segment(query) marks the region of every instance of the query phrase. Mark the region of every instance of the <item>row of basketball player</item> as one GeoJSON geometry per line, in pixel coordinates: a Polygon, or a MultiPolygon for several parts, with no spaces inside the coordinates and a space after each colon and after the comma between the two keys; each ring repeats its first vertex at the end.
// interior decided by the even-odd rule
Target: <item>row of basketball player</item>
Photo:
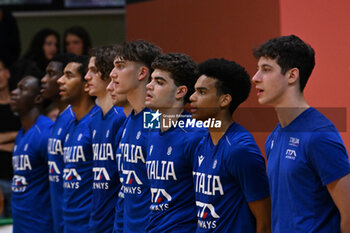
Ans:
{"type": "Polygon", "coordinates": [[[350,167],[347,152],[339,134],[333,124],[314,108],[308,105],[302,92],[315,65],[314,50],[295,35],[272,38],[253,51],[258,60],[257,71],[252,80],[243,67],[230,60],[213,58],[197,65],[189,56],[179,53],[162,54],[157,46],[142,40],[127,42],[119,46],[93,49],[90,57],[65,54],[54,57],[47,67],[46,74],[41,80],[31,76],[24,77],[11,94],[11,108],[20,115],[22,127],[17,136],[13,153],[13,166],[12,203],[14,232],[181,232],[348,232],[350,228],[350,167]],[[248,98],[252,81],[255,85],[259,103],[273,106],[280,122],[266,140],[267,172],[264,159],[251,134],[233,120],[232,115],[238,106],[248,98]],[[41,114],[40,105],[43,99],[52,99],[60,113],[55,122],[41,114]]]}

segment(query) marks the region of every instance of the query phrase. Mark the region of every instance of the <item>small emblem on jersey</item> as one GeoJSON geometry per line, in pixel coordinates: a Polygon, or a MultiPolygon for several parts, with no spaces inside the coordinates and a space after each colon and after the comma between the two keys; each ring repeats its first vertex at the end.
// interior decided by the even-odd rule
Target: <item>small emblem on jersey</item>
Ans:
{"type": "Polygon", "coordinates": [[[211,168],[215,169],[217,165],[217,160],[215,160],[213,164],[213,167],[211,168]]]}
{"type": "Polygon", "coordinates": [[[296,156],[296,151],[294,150],[288,149],[286,150],[286,154],[285,158],[293,160],[295,160],[295,159],[297,155],[296,156]]]}
{"type": "Polygon", "coordinates": [[[131,170],[127,170],[123,169],[123,174],[127,177],[123,177],[127,179],[126,180],[125,183],[128,184],[133,184],[134,180],[138,185],[142,185],[143,184],[142,182],[137,175],[135,171],[131,170]]]}
{"type": "Polygon", "coordinates": [[[161,203],[162,201],[162,200],[166,199],[167,201],[171,201],[172,199],[171,195],[168,193],[167,193],[165,189],[150,188],[151,192],[151,196],[152,194],[151,201],[154,203],[161,203]]]}
{"type": "Polygon", "coordinates": [[[28,144],[25,144],[24,151],[27,151],[28,147],[28,144]]]}
{"type": "Polygon", "coordinates": [[[82,133],[81,132],[78,136],[77,141],[80,141],[82,137],[82,133]]]}
{"type": "Polygon", "coordinates": [[[167,152],[168,157],[170,154],[171,156],[172,151],[172,147],[170,146],[169,145],[167,152]]]}
{"type": "Polygon", "coordinates": [[[141,135],[141,131],[138,131],[136,137],[137,140],[139,140],[141,135]]]}
{"type": "Polygon", "coordinates": [[[81,180],[82,180],[80,175],[77,172],[75,168],[66,168],[62,171],[64,172],[63,177],[64,180],[68,180],[68,181],[72,180],[73,177],[77,178],[76,179],[80,181],[81,180]]]}
{"type": "Polygon", "coordinates": [[[94,175],[94,179],[95,181],[99,181],[103,179],[103,178],[108,181],[110,180],[109,174],[108,173],[106,169],[107,168],[101,167],[94,167],[93,169],[94,175]]]}
{"type": "Polygon", "coordinates": [[[172,199],[171,195],[167,192],[166,191],[165,189],[152,188],[150,189],[151,193],[151,202],[154,204],[151,204],[150,209],[152,211],[163,211],[168,209],[170,204],[164,201],[171,201],[172,199]]]}
{"type": "Polygon", "coordinates": [[[153,150],[153,145],[150,146],[149,156],[150,156],[153,150]]]}
{"type": "Polygon", "coordinates": [[[198,208],[199,209],[197,215],[198,218],[202,218],[204,219],[208,217],[209,215],[209,214],[214,218],[220,218],[220,217],[215,211],[215,209],[213,205],[211,204],[205,203],[198,201],[196,201],[196,205],[198,208]]]}
{"type": "Polygon", "coordinates": [[[290,146],[298,147],[299,145],[300,139],[299,138],[291,137],[290,136],[289,143],[290,146]]]}
{"type": "Polygon", "coordinates": [[[274,145],[274,140],[272,140],[271,143],[271,148],[269,149],[272,149],[274,145]]]}
{"type": "Polygon", "coordinates": [[[93,130],[93,134],[92,137],[94,140],[94,138],[96,134],[96,130],[93,130]]]}
{"type": "Polygon", "coordinates": [[[199,156],[198,157],[199,166],[200,168],[202,161],[203,163],[204,158],[204,157],[205,156],[201,155],[199,156]]]}
{"type": "Polygon", "coordinates": [[[60,135],[62,131],[62,128],[59,128],[57,132],[57,135],[60,135]]]}
{"type": "Polygon", "coordinates": [[[124,138],[126,132],[126,128],[125,127],[122,134],[122,138],[124,138]]]}
{"type": "Polygon", "coordinates": [[[158,109],[156,112],[144,112],[143,119],[143,124],[145,129],[155,129],[160,128],[160,118],[161,114],[158,109]]]}
{"type": "Polygon", "coordinates": [[[51,174],[55,172],[56,174],[60,174],[60,172],[55,161],[48,161],[49,169],[49,173],[51,174]]]}
{"type": "Polygon", "coordinates": [[[110,137],[109,136],[110,131],[108,129],[106,133],[106,138],[110,137]]]}
{"type": "Polygon", "coordinates": [[[12,191],[17,192],[23,192],[25,191],[28,184],[26,180],[26,177],[17,175],[14,175],[12,181],[12,191]]]}
{"type": "Polygon", "coordinates": [[[69,138],[69,134],[67,134],[65,140],[65,142],[67,142],[69,138]]]}

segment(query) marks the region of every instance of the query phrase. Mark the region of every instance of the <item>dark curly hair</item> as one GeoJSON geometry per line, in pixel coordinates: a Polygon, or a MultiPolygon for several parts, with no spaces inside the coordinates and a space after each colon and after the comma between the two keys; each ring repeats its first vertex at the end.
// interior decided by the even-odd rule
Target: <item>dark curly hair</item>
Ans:
{"type": "Polygon", "coordinates": [[[261,57],[267,57],[273,59],[277,59],[277,63],[281,68],[281,73],[284,74],[289,70],[293,68],[298,68],[299,70],[300,90],[302,93],[315,65],[315,53],[312,47],[304,42],[298,37],[294,35],[290,35],[288,36],[282,36],[275,38],[269,40],[253,50],[254,56],[258,59],[261,57]]]}
{"type": "Polygon", "coordinates": [[[65,30],[63,40],[64,38],[63,44],[64,42],[64,52],[66,52],[66,38],[68,34],[71,34],[76,36],[82,39],[83,43],[83,53],[84,55],[88,55],[89,51],[90,50],[92,46],[91,39],[88,33],[83,27],[79,26],[73,26],[65,30]]]}
{"type": "Polygon", "coordinates": [[[188,55],[179,53],[170,53],[166,54],[163,54],[157,57],[152,64],[152,69],[158,69],[169,72],[171,76],[170,76],[174,81],[175,85],[178,86],[185,85],[188,89],[184,99],[184,103],[190,102],[189,99],[190,95],[194,92],[194,85],[199,75],[198,65],[191,59],[188,55]]]}
{"type": "Polygon", "coordinates": [[[59,44],[60,38],[58,33],[54,30],[47,28],[38,31],[34,36],[27,51],[24,56],[26,59],[34,61],[40,70],[45,70],[47,65],[49,61],[46,57],[44,51],[43,47],[46,39],[48,36],[53,35],[56,37],[57,41],[56,48],[57,46],[57,53],[59,53],[60,49],[59,44]]]}
{"type": "Polygon", "coordinates": [[[80,74],[83,81],[83,82],[87,82],[86,81],[84,78],[87,72],[89,60],[89,56],[85,55],[74,55],[72,56],[71,56],[68,62],[68,63],[72,63],[72,62],[76,63],[80,63],[81,64],[78,69],[78,71],[80,74]]]}
{"type": "Polygon", "coordinates": [[[116,52],[118,57],[124,60],[142,63],[144,65],[149,69],[149,73],[150,75],[153,71],[151,65],[155,58],[161,54],[161,49],[157,46],[147,41],[143,40],[134,40],[136,41],[126,42],[123,45],[118,48],[116,52]]]}
{"type": "Polygon", "coordinates": [[[231,115],[238,106],[248,98],[250,92],[251,86],[250,77],[245,68],[233,61],[230,61],[223,58],[219,59],[218,58],[214,58],[205,61],[199,64],[199,69],[200,75],[205,75],[216,80],[217,95],[227,94],[231,95],[232,99],[229,108],[231,115]]]}
{"type": "Polygon", "coordinates": [[[116,50],[117,46],[103,46],[98,48],[94,48],[90,50],[90,56],[92,57],[96,57],[95,64],[96,68],[101,72],[101,77],[104,81],[105,80],[109,79],[109,75],[113,68],[114,68],[114,64],[113,63],[116,56],[116,50]]]}

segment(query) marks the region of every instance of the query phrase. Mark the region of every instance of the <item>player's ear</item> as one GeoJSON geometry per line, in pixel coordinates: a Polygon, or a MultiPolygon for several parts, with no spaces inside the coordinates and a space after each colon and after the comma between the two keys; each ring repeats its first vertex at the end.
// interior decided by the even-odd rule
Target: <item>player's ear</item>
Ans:
{"type": "Polygon", "coordinates": [[[180,99],[185,97],[188,91],[188,88],[184,85],[177,87],[177,88],[175,96],[176,99],[180,99]]]}
{"type": "Polygon", "coordinates": [[[150,69],[149,71],[148,67],[144,66],[140,66],[138,73],[138,80],[141,81],[146,79],[147,81],[148,79],[148,77],[150,73],[150,69]]]}
{"type": "Polygon", "coordinates": [[[219,98],[219,105],[221,108],[225,108],[229,106],[232,100],[232,98],[230,94],[222,94],[219,98]]]}
{"type": "Polygon", "coordinates": [[[299,69],[297,68],[293,68],[287,71],[288,79],[288,84],[295,84],[298,80],[300,78],[299,73],[299,69]]]}
{"type": "Polygon", "coordinates": [[[35,96],[34,101],[35,104],[41,104],[43,101],[42,95],[38,94],[40,95],[35,96]]]}

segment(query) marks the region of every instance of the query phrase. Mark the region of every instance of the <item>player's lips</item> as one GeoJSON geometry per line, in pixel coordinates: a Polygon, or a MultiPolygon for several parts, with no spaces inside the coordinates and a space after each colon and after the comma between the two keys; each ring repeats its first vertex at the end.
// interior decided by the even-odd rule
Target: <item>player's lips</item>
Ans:
{"type": "Polygon", "coordinates": [[[199,109],[195,106],[191,104],[190,105],[190,112],[193,113],[197,112],[198,110],[199,109]]]}
{"type": "Polygon", "coordinates": [[[263,95],[261,94],[265,91],[264,90],[260,88],[256,88],[257,92],[257,96],[263,95]]]}
{"type": "Polygon", "coordinates": [[[17,102],[18,98],[14,97],[11,97],[10,100],[10,104],[15,104],[17,102]]]}
{"type": "Polygon", "coordinates": [[[147,101],[152,99],[154,97],[147,91],[145,99],[147,101]]]}
{"type": "Polygon", "coordinates": [[[40,93],[44,93],[47,89],[47,87],[46,86],[42,86],[40,92],[40,93]]]}
{"type": "Polygon", "coordinates": [[[59,88],[59,95],[63,95],[66,91],[64,88],[59,88]]]}

